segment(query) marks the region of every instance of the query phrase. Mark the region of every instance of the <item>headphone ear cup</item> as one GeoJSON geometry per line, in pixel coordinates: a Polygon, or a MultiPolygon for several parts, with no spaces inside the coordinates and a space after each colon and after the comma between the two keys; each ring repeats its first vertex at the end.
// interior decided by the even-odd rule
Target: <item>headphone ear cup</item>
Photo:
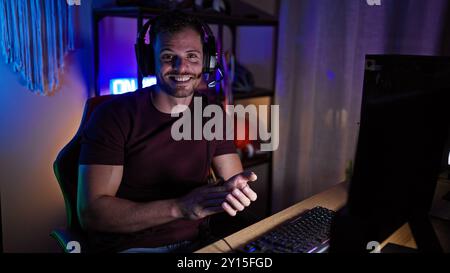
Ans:
{"type": "Polygon", "coordinates": [[[204,50],[203,69],[204,73],[213,73],[215,70],[217,66],[217,59],[216,54],[215,41],[213,37],[208,37],[206,42],[204,46],[204,50]]]}
{"type": "Polygon", "coordinates": [[[214,56],[210,56],[209,63],[209,68],[211,73],[213,73],[217,67],[217,59],[215,55],[214,56]]]}
{"type": "Polygon", "coordinates": [[[209,67],[210,57],[209,52],[206,45],[204,45],[203,50],[203,73],[210,73],[209,71],[209,67]]]}

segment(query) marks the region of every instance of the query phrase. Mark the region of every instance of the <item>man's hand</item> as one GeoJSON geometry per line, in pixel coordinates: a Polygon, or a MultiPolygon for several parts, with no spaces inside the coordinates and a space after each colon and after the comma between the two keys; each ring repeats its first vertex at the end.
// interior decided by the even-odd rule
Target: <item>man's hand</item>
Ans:
{"type": "Polygon", "coordinates": [[[241,211],[250,205],[250,203],[257,199],[257,194],[252,190],[248,184],[249,181],[256,181],[257,177],[253,172],[245,171],[228,179],[222,186],[208,185],[197,188],[176,201],[177,205],[177,212],[178,216],[186,219],[195,220],[200,219],[221,212],[225,211],[231,216],[235,216],[237,211],[241,211]]]}
{"type": "Polygon", "coordinates": [[[234,176],[227,180],[224,184],[225,188],[230,192],[232,192],[225,196],[227,202],[223,202],[221,206],[230,216],[235,216],[237,213],[237,211],[242,211],[249,206],[251,202],[255,201],[257,198],[257,194],[252,190],[248,184],[248,182],[257,180],[257,175],[250,171],[245,171],[234,176]]]}
{"type": "Polygon", "coordinates": [[[221,203],[226,202],[226,198],[229,192],[225,186],[206,185],[195,189],[186,195],[182,197],[177,200],[177,210],[176,214],[181,217],[187,219],[194,220],[201,219],[210,215],[225,211],[224,210],[221,203]]]}

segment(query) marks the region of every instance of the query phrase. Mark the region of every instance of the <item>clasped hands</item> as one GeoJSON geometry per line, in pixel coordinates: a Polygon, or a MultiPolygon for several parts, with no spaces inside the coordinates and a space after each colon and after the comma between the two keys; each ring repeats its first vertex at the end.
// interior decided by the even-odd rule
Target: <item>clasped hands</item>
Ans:
{"type": "Polygon", "coordinates": [[[231,216],[235,216],[238,211],[242,211],[257,199],[257,195],[251,188],[248,183],[257,180],[257,175],[250,171],[245,171],[235,175],[226,181],[221,185],[208,185],[197,188],[181,198],[177,199],[177,205],[178,211],[183,218],[193,220],[199,219],[224,211],[231,216]]]}

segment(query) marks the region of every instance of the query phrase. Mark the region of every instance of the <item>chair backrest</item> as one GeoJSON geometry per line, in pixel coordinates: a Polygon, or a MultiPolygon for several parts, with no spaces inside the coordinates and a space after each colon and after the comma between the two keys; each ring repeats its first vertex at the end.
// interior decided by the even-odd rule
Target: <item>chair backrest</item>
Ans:
{"type": "Polygon", "coordinates": [[[60,151],[53,165],[54,172],[64,197],[67,217],[67,222],[68,228],[82,231],[77,215],[77,198],[78,176],[78,163],[81,145],[81,137],[83,130],[87,123],[93,110],[98,106],[114,97],[113,95],[105,95],[107,96],[102,96],[90,98],[86,101],[83,114],[80,125],[77,132],[70,142],[60,151]]]}

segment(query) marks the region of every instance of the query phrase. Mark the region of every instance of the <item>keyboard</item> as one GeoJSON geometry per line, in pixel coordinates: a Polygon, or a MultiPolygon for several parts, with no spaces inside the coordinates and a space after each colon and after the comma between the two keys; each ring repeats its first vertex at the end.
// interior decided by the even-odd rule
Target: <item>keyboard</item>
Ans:
{"type": "Polygon", "coordinates": [[[239,249],[240,252],[251,253],[321,253],[326,251],[329,247],[330,229],[331,223],[336,212],[323,207],[318,206],[304,212],[298,216],[276,227],[255,240],[248,243],[243,247],[239,249]]]}

